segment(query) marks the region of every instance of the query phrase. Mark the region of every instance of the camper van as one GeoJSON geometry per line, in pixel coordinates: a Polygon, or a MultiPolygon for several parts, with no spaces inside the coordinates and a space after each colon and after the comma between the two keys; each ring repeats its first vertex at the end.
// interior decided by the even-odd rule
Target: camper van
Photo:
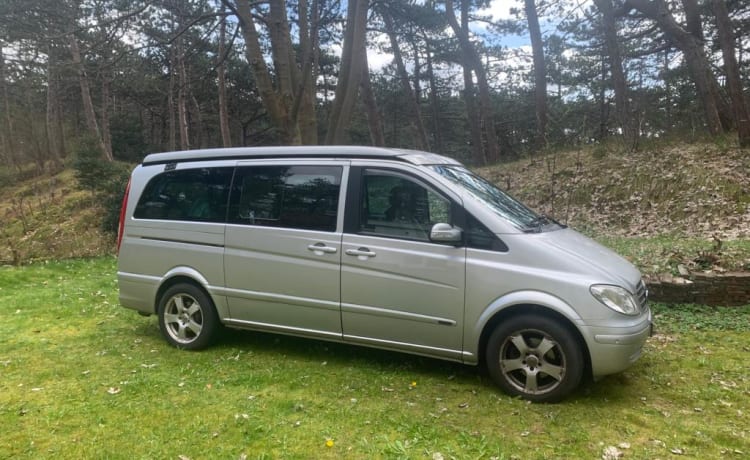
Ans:
{"type": "Polygon", "coordinates": [[[539,214],[451,158],[420,151],[354,146],[317,146],[216,149],[150,154],[133,170],[123,202],[118,239],[119,303],[144,315],[156,315],[162,335],[170,345],[187,350],[201,350],[220,338],[224,327],[279,333],[403,352],[485,367],[495,383],[507,393],[540,402],[560,401],[584,380],[624,371],[638,359],[653,326],[646,288],[637,269],[615,253],[549,217],[539,214]]]}

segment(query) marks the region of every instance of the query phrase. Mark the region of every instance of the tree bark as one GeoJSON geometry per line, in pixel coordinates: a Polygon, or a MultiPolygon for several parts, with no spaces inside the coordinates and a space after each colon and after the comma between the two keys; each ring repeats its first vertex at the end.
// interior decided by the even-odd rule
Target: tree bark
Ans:
{"type": "Polygon", "coordinates": [[[178,77],[177,106],[178,122],[180,145],[180,150],[190,150],[190,145],[187,100],[188,99],[187,90],[187,74],[184,59],[184,51],[181,37],[177,42],[177,49],[176,53],[178,77]]]}
{"type": "Polygon", "coordinates": [[[17,156],[14,139],[13,119],[11,113],[11,108],[7,85],[5,62],[2,46],[0,46],[0,83],[2,92],[4,115],[2,133],[3,131],[3,148],[5,151],[5,160],[10,168],[17,168],[17,164],[16,160],[17,156]]]}
{"type": "MultiPolygon", "coordinates": [[[[277,94],[269,69],[266,64],[260,43],[260,38],[251,13],[251,5],[249,0],[236,0],[236,8],[227,0],[222,0],[224,4],[233,9],[237,15],[245,43],[245,53],[252,72],[253,78],[258,89],[261,100],[269,116],[271,123],[275,128],[282,144],[297,145],[301,143],[299,130],[296,123],[290,125],[289,111],[281,95],[283,91],[277,94]]],[[[271,4],[274,8],[274,14],[279,10],[279,6],[274,4],[275,0],[271,4]]],[[[276,28],[272,33],[272,37],[280,29],[276,28]]],[[[274,63],[278,60],[279,56],[274,56],[274,63]]],[[[288,67],[288,52],[285,59],[288,67]]],[[[288,75],[282,78],[286,80],[288,75]]]]}
{"type": "Polygon", "coordinates": [[[201,148],[208,148],[207,133],[203,123],[202,112],[200,104],[191,89],[189,84],[188,86],[188,93],[191,104],[194,111],[194,117],[190,118],[194,120],[196,127],[195,131],[197,131],[198,135],[198,140],[197,145],[201,148]]]}
{"type": "MultiPolygon", "coordinates": [[[[102,59],[99,68],[99,75],[101,82],[100,129],[103,143],[109,157],[114,158],[112,146],[110,120],[111,84],[113,80],[112,62],[112,50],[106,42],[102,47],[101,52],[102,59]]],[[[107,37],[107,32],[106,27],[101,24],[99,32],[102,36],[107,37]]]]}
{"type": "Polygon", "coordinates": [[[627,80],[624,73],[613,5],[611,0],[593,0],[602,16],[603,34],[609,60],[610,72],[615,94],[615,106],[617,117],[625,144],[630,150],[636,147],[638,134],[631,116],[629,91],[627,85],[627,80]]]}
{"type": "Polygon", "coordinates": [[[750,119],[737,60],[735,54],[735,42],[732,24],[724,0],[712,0],[711,4],[716,18],[719,38],[732,108],[738,133],[740,147],[745,148],[750,147],[750,119]]]}
{"type": "Polygon", "coordinates": [[[223,148],[227,148],[232,146],[228,112],[226,85],[226,53],[225,46],[226,24],[226,18],[222,18],[220,23],[219,34],[218,58],[220,61],[217,67],[218,93],[219,115],[219,122],[223,148]]]}
{"type": "Polygon", "coordinates": [[[429,150],[429,142],[422,118],[420,108],[417,100],[417,96],[411,86],[409,76],[406,70],[399,44],[396,35],[393,20],[387,11],[382,11],[382,15],[384,22],[387,34],[389,38],[402,90],[406,99],[406,103],[411,113],[410,121],[415,132],[415,145],[418,150],[429,150]]]}
{"type": "Polygon", "coordinates": [[[634,8],[642,14],[657,23],[662,30],[675,44],[683,53],[686,62],[691,72],[698,96],[702,104],[708,131],[713,135],[719,134],[724,128],[720,114],[721,98],[717,91],[718,85],[705,52],[702,41],[698,39],[694,35],[679,24],[669,10],[664,0],[628,0],[626,7],[634,8]]]}
{"type": "Polygon", "coordinates": [[[471,153],[472,161],[477,165],[486,165],[487,161],[484,150],[481,129],[481,120],[476,105],[476,92],[470,64],[464,62],[462,67],[463,69],[464,89],[462,94],[467,114],[467,120],[469,127],[471,143],[471,153]]]}
{"type": "Polygon", "coordinates": [[[339,77],[336,88],[335,97],[329,118],[328,128],[326,136],[326,144],[341,144],[347,140],[347,133],[356,99],[357,91],[361,78],[363,60],[359,57],[355,56],[355,52],[364,48],[365,44],[368,0],[349,0],[347,8],[347,24],[344,39],[339,77]]]}
{"type": "Polygon", "coordinates": [[[311,9],[309,8],[307,0],[299,0],[300,49],[302,50],[301,67],[301,81],[297,85],[302,86],[298,90],[300,101],[296,102],[299,106],[298,120],[302,144],[315,146],[318,142],[318,132],[317,117],[315,109],[316,95],[315,88],[314,49],[317,45],[317,38],[319,21],[318,16],[318,0],[313,0],[311,9]]]}
{"type": "Polygon", "coordinates": [[[607,59],[602,49],[602,53],[600,57],[600,70],[599,101],[600,114],[599,121],[599,140],[602,141],[607,137],[608,131],[608,111],[606,95],[606,84],[605,86],[607,71],[606,63],[607,59]]]}
{"type": "Polygon", "coordinates": [[[426,61],[427,73],[430,89],[429,97],[432,114],[433,130],[435,138],[435,149],[437,153],[444,153],[444,148],[441,130],[440,127],[440,110],[438,89],[433,66],[432,55],[428,40],[424,37],[426,45],[426,61]]]}
{"type": "MultiPolygon", "coordinates": [[[[685,28],[697,41],[704,49],[706,42],[703,30],[703,22],[701,18],[699,6],[697,0],[682,0],[683,9],[685,14],[685,28]]],[[[716,102],[720,120],[724,130],[728,131],[734,127],[734,121],[731,107],[727,102],[724,96],[723,91],[712,70],[709,82],[709,88],[713,98],[716,102]]]]}
{"type": "Polygon", "coordinates": [[[109,114],[111,97],[110,94],[110,88],[111,80],[106,69],[101,74],[101,103],[100,114],[101,122],[100,126],[102,137],[102,141],[109,156],[113,158],[110,123],[110,118],[109,114]]]}
{"type": "Polygon", "coordinates": [[[97,120],[91,96],[90,86],[88,76],[84,67],[78,41],[71,27],[68,33],[68,42],[74,66],[77,72],[82,99],[84,114],[89,132],[99,146],[105,158],[110,161],[114,161],[110,150],[109,152],[104,143],[97,120]]]}
{"type": "Polygon", "coordinates": [[[685,14],[685,18],[686,30],[697,39],[704,43],[704,37],[702,27],[702,21],[700,15],[700,11],[696,0],[681,0],[685,14]]]}
{"type": "Polygon", "coordinates": [[[274,71],[276,80],[277,90],[283,104],[287,109],[293,105],[294,95],[297,84],[293,71],[296,67],[291,56],[293,52],[289,30],[289,25],[287,20],[285,0],[269,0],[270,5],[267,25],[270,32],[272,56],[274,64],[274,71]]]}
{"type": "Polygon", "coordinates": [[[366,49],[362,49],[361,54],[363,61],[363,70],[360,83],[360,92],[366,112],[371,142],[375,146],[385,146],[383,123],[372,89],[370,79],[369,64],[368,66],[366,49]]]}
{"type": "MultiPolygon", "coordinates": [[[[458,38],[465,61],[464,66],[468,66],[477,78],[477,85],[479,89],[479,114],[485,138],[483,161],[479,164],[496,163],[499,159],[499,147],[495,128],[490,91],[485,69],[478,52],[470,41],[468,33],[468,22],[469,0],[461,0],[462,18],[462,24],[459,25],[454,12],[452,0],[446,0],[446,11],[448,21],[454,33],[458,38]]],[[[466,81],[467,74],[465,68],[464,75],[466,81]]]]}
{"type": "Polygon", "coordinates": [[[525,10],[528,22],[529,31],[531,40],[534,66],[535,88],[535,108],[537,127],[537,138],[536,142],[538,147],[544,149],[547,144],[547,138],[546,131],[548,118],[547,101],[547,93],[546,70],[543,43],[538,17],[535,0],[525,0],[525,10]]]}
{"type": "Polygon", "coordinates": [[[177,137],[177,122],[175,116],[176,111],[175,96],[176,83],[175,83],[177,68],[177,63],[176,54],[174,48],[172,47],[169,52],[169,79],[167,105],[168,119],[168,150],[173,151],[177,149],[176,139],[177,137]]]}
{"type": "Polygon", "coordinates": [[[57,57],[54,49],[52,45],[48,43],[47,48],[48,63],[47,61],[47,91],[46,124],[45,122],[48,151],[53,163],[53,167],[57,170],[61,169],[63,165],[62,162],[63,150],[61,126],[60,121],[59,86],[57,64],[57,57]]]}

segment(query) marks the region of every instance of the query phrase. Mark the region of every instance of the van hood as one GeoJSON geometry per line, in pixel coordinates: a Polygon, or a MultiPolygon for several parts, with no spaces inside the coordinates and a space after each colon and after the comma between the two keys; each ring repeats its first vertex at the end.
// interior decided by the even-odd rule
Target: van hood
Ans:
{"type": "Polygon", "coordinates": [[[609,282],[620,285],[633,293],[636,293],[637,286],[641,279],[641,274],[635,266],[618,254],[593,240],[569,228],[532,235],[539,238],[539,243],[555,250],[565,256],[567,260],[560,260],[573,272],[582,272],[596,274],[602,277],[604,282],[609,282]]]}

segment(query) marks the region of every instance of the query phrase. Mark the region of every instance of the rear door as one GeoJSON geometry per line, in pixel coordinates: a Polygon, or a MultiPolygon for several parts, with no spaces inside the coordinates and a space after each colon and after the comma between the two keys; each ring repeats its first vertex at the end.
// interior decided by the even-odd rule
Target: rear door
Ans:
{"type": "Polygon", "coordinates": [[[348,167],[345,161],[281,161],[271,163],[253,162],[239,166],[233,182],[225,241],[226,292],[231,318],[228,323],[259,329],[336,339],[341,339],[340,293],[341,229],[344,221],[341,217],[342,193],[348,167]]]}
{"type": "Polygon", "coordinates": [[[341,277],[343,334],[346,341],[460,360],[463,334],[465,271],[465,247],[430,242],[429,237],[431,225],[441,222],[452,224],[453,216],[460,207],[456,200],[430,184],[426,179],[403,169],[360,166],[353,166],[350,176],[346,222],[342,245],[343,252],[341,277]]]}

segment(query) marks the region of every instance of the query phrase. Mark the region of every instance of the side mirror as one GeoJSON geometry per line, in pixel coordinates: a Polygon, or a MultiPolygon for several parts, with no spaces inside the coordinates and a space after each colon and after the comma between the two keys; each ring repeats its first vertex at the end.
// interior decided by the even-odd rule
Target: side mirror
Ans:
{"type": "Polygon", "coordinates": [[[457,243],[462,241],[462,230],[458,228],[453,228],[450,224],[444,223],[437,223],[431,228],[430,235],[430,240],[434,242],[443,243],[457,243]]]}

